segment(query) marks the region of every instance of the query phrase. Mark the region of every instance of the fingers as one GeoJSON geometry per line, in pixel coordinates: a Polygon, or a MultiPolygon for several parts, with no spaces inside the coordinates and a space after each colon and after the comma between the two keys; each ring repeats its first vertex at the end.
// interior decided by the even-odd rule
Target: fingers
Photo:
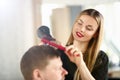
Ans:
{"type": "Polygon", "coordinates": [[[66,48],[66,53],[70,56],[80,56],[79,51],[78,53],[78,48],[77,48],[72,45],[66,48]]]}
{"type": "Polygon", "coordinates": [[[73,56],[77,56],[78,54],[78,49],[77,48],[73,48],[71,51],[71,53],[73,56]]]}

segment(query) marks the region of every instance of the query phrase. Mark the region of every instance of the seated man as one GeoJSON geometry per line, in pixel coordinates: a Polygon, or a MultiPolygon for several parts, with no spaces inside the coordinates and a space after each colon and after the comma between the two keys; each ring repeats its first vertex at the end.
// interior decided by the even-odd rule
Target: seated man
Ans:
{"type": "Polygon", "coordinates": [[[65,76],[67,73],[67,71],[62,67],[62,63],[59,52],[52,47],[48,45],[41,45],[39,46],[34,46],[29,49],[23,56],[21,60],[20,67],[21,67],[21,71],[23,75],[25,80],[64,80],[65,76]]]}

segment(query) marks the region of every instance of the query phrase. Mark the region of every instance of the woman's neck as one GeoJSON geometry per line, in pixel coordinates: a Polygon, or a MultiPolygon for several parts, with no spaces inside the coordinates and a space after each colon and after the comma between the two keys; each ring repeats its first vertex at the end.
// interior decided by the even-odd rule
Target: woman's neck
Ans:
{"type": "Polygon", "coordinates": [[[74,46],[78,48],[78,50],[79,50],[83,53],[85,53],[86,50],[88,45],[88,42],[79,42],[75,40],[74,39],[73,44],[74,46]]]}

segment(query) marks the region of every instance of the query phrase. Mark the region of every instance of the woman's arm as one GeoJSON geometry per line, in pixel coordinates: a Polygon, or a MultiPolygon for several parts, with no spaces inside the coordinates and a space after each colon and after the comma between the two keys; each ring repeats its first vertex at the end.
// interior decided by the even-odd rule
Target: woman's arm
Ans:
{"type": "Polygon", "coordinates": [[[79,51],[78,50],[78,49],[73,46],[68,46],[70,47],[67,47],[65,52],[66,54],[73,63],[75,63],[78,68],[78,69],[80,73],[81,79],[84,80],[95,80],[95,79],[91,74],[86,65],[83,59],[83,56],[81,52],[79,51]]]}
{"type": "Polygon", "coordinates": [[[77,65],[80,72],[81,78],[83,80],[95,80],[95,79],[91,74],[86,65],[84,61],[83,63],[82,63],[78,65],[77,65]]]}

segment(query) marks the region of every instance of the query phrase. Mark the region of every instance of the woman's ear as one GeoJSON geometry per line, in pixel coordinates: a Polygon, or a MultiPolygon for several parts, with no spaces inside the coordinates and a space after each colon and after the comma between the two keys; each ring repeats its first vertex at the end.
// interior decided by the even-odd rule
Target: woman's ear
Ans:
{"type": "Polygon", "coordinates": [[[93,37],[94,38],[96,38],[98,36],[98,32],[96,32],[93,37]]]}
{"type": "Polygon", "coordinates": [[[33,80],[42,80],[42,74],[39,69],[34,69],[33,72],[33,80]]]}

